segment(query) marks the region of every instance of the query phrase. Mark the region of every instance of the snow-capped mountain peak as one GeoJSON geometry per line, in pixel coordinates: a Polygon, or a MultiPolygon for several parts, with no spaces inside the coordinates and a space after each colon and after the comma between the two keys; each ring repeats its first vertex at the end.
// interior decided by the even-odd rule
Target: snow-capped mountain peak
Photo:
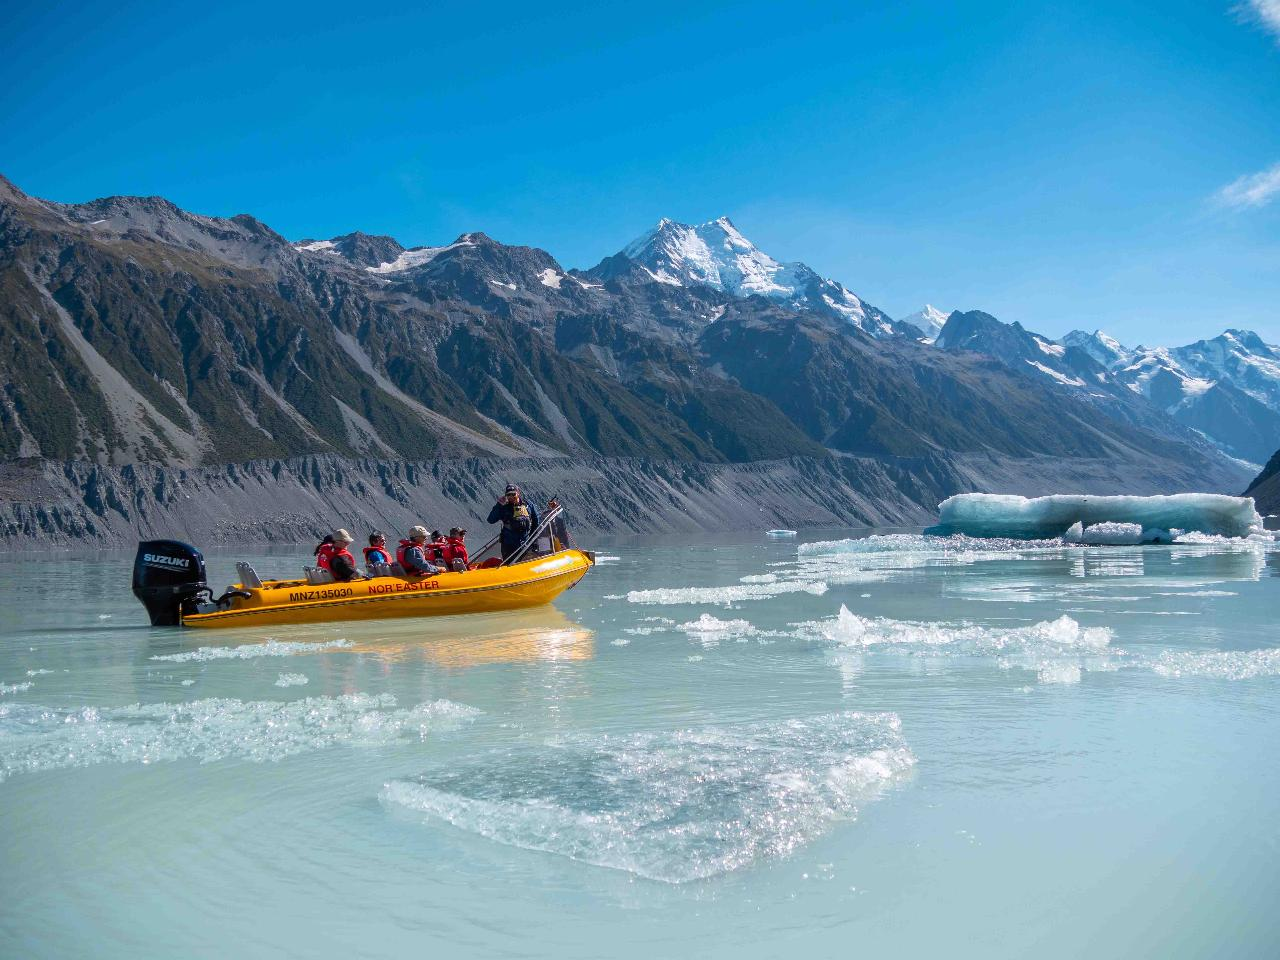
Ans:
{"type": "Polygon", "coordinates": [[[1061,338],[1058,342],[1067,347],[1075,347],[1081,349],[1103,366],[1110,369],[1132,357],[1135,352],[1101,330],[1095,330],[1092,334],[1081,330],[1073,330],[1061,338]]]}
{"type": "Polygon", "coordinates": [[[868,305],[837,281],[824,278],[803,263],[778,261],[749,241],[726,215],[693,226],[664,218],[651,230],[626,246],[621,254],[644,269],[654,281],[675,285],[706,285],[736,296],[762,296],[785,303],[795,309],[817,312],[846,321],[877,337],[894,333],[888,318],[880,311],[868,305]]]}
{"type": "Polygon", "coordinates": [[[923,309],[907,316],[898,319],[899,326],[906,325],[915,329],[921,334],[921,339],[929,343],[934,342],[944,326],[949,315],[949,311],[942,311],[927,303],[923,309]]]}

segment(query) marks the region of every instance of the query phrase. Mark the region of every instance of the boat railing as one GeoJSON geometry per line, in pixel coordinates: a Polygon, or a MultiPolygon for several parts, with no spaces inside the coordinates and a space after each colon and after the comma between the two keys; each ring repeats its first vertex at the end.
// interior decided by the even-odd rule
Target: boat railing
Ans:
{"type": "MultiPolygon", "coordinates": [[[[563,505],[558,505],[543,516],[537,526],[515,552],[500,561],[500,566],[509,566],[528,558],[531,552],[540,555],[556,553],[574,546],[565,521],[565,511],[563,505]]],[[[482,564],[500,543],[501,532],[471,556],[473,565],[482,564]]],[[[495,551],[493,555],[496,559],[498,555],[495,551]]]]}
{"type": "Polygon", "coordinates": [[[521,546],[508,557],[503,559],[501,566],[508,566],[518,562],[531,550],[537,548],[539,544],[544,538],[548,540],[548,550],[537,550],[539,554],[546,553],[550,554],[565,549],[567,545],[563,543],[557,544],[560,538],[555,535],[553,525],[560,518],[559,528],[567,534],[567,529],[562,518],[564,513],[564,506],[558,506],[548,511],[539,524],[521,546]]]}

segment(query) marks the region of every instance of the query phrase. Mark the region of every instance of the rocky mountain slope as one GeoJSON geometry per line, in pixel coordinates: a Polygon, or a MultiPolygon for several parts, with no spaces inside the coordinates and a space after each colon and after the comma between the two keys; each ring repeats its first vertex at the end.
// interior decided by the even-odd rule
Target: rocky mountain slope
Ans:
{"type": "Polygon", "coordinates": [[[775,527],[893,525],[922,526],[936,519],[936,504],[954,493],[979,489],[1039,496],[1068,489],[1104,493],[1151,493],[1194,486],[1182,469],[1166,473],[1164,463],[1136,478],[1127,466],[1104,459],[936,454],[919,458],[832,456],[727,464],[620,458],[452,458],[418,462],[320,455],[185,469],[151,462],[118,466],[33,459],[0,463],[0,541],[14,548],[100,546],[114,548],[151,537],[176,537],[202,545],[308,541],[339,524],[353,531],[404,531],[413,523],[469,526],[473,546],[486,541],[491,532],[483,521],[504,483],[516,479],[535,503],[556,495],[570,507],[572,530],[583,544],[598,534],[649,534],[711,530],[762,530],[775,527]]]}
{"type": "Polygon", "coordinates": [[[1244,492],[1244,496],[1250,496],[1255,499],[1258,511],[1267,518],[1269,528],[1275,529],[1280,528],[1280,501],[1280,450],[1277,450],[1267,462],[1263,469],[1244,492]]]}
{"type": "Polygon", "coordinates": [[[291,243],[249,215],[220,219],[191,214],[160,198],[112,198],[68,206],[30,198],[0,177],[0,460],[9,464],[0,537],[12,540],[113,537],[175,525],[214,537],[226,522],[265,536],[279,530],[316,532],[368,492],[361,519],[396,518],[449,502],[470,510],[515,471],[560,470],[551,486],[593,497],[607,488],[664,524],[777,523],[802,514],[821,522],[918,518],[949,492],[977,488],[1044,492],[1075,481],[1100,490],[1239,489],[1242,471],[1209,449],[1168,436],[1158,420],[1098,414],[1088,399],[1066,395],[1037,372],[968,351],[939,350],[878,328],[882,314],[828,281],[738,246],[731,223],[690,229],[708,250],[720,238],[714,262],[674,259],[665,241],[680,234],[671,224],[589,271],[566,271],[546,252],[468,233],[443,246],[406,249],[392,238],[361,234],[291,243]],[[410,468],[419,479],[398,492],[377,479],[410,468]],[[259,491],[237,494],[239,478],[271,475],[259,491]],[[185,484],[193,503],[172,500],[168,492],[185,484]],[[878,339],[849,313],[855,302],[878,339]]]}

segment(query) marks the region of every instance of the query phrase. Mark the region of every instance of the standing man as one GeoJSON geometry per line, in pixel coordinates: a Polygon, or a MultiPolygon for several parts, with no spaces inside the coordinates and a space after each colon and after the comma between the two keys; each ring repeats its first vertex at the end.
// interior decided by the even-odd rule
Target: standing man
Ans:
{"type": "Polygon", "coordinates": [[[500,544],[504,561],[519,549],[538,526],[539,520],[535,507],[523,501],[519,488],[514,484],[508,484],[502,497],[500,497],[488,516],[488,523],[501,522],[500,544]]]}

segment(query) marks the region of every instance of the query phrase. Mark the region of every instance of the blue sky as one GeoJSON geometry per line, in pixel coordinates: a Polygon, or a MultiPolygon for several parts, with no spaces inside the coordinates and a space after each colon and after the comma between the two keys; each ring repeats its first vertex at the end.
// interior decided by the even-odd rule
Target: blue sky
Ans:
{"type": "Polygon", "coordinates": [[[979,308],[1055,336],[1075,327],[1103,327],[1127,342],[1179,343],[1241,325],[1280,342],[1280,0],[1070,4],[984,2],[869,4],[427,4],[411,11],[320,2],[294,4],[10,3],[0,14],[0,171],[33,195],[69,202],[113,194],[158,194],[207,215],[252,213],[290,238],[327,237],[356,229],[394,235],[407,245],[442,243],[469,229],[547,249],[567,266],[590,266],[665,216],[692,223],[727,213],[750,239],[779,259],[801,259],[896,316],[930,302],[945,308],[979,308]]]}

